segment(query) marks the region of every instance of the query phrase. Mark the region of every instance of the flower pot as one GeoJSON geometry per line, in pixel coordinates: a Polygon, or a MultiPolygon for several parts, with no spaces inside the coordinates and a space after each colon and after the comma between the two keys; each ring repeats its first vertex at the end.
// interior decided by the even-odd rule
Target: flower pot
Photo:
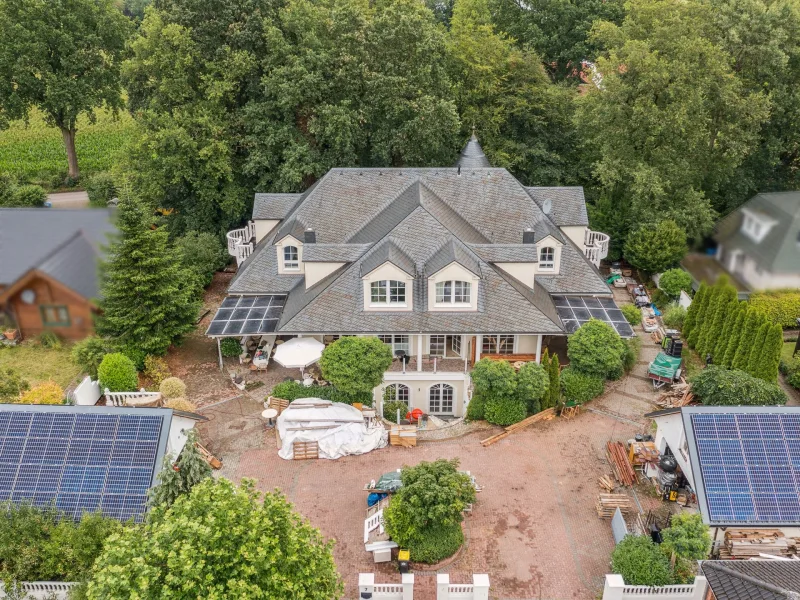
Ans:
{"type": "Polygon", "coordinates": [[[6,339],[12,340],[16,338],[17,331],[14,329],[4,330],[3,334],[6,339]]]}

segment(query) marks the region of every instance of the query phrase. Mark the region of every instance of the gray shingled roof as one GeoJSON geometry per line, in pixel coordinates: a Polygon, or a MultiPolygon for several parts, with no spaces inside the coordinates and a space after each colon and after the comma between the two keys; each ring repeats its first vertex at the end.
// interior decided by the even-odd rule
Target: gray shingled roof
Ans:
{"type": "Polygon", "coordinates": [[[77,231],[73,237],[58,248],[44,261],[35,268],[43,272],[88,299],[97,298],[99,291],[98,260],[98,254],[82,231],[77,231]]]}
{"type": "Polygon", "coordinates": [[[549,215],[551,220],[560,227],[571,226],[588,226],[589,224],[583,187],[525,187],[528,192],[542,210],[548,199],[551,207],[549,215]]]}
{"type": "Polygon", "coordinates": [[[562,248],[559,275],[546,275],[536,274],[535,279],[551,294],[610,295],[610,290],[604,279],[596,268],[591,264],[574,244],[569,240],[562,248]]]}
{"type": "Polygon", "coordinates": [[[303,195],[301,194],[277,193],[255,193],[252,219],[284,219],[291,211],[303,195]]]}
{"type": "Polygon", "coordinates": [[[455,166],[463,169],[472,168],[486,168],[491,166],[489,161],[482,149],[474,132],[461,152],[460,156],[455,166]]]}
{"type": "Polygon", "coordinates": [[[741,561],[726,560],[704,561],[701,564],[702,573],[706,578],[717,600],[780,600],[800,598],[800,561],[787,561],[766,559],[741,561]]]}
{"type": "Polygon", "coordinates": [[[299,241],[303,241],[305,232],[308,228],[300,218],[294,217],[281,224],[275,237],[275,241],[277,242],[290,235],[299,241]]]}
{"type": "Polygon", "coordinates": [[[505,262],[529,262],[533,263],[538,262],[538,254],[536,244],[504,244],[490,245],[474,244],[469,247],[483,260],[490,263],[505,262]]]}
{"type": "Polygon", "coordinates": [[[426,276],[432,276],[447,266],[454,262],[459,264],[477,276],[481,276],[480,264],[478,258],[459,241],[455,238],[451,238],[440,247],[425,263],[424,270],[426,276]]]}
{"type": "Polygon", "coordinates": [[[303,245],[303,262],[353,262],[359,258],[370,248],[370,244],[327,244],[314,243],[303,245]]]}
{"type": "Polygon", "coordinates": [[[361,276],[363,277],[370,273],[388,261],[402,270],[410,276],[414,278],[417,274],[414,261],[390,239],[388,239],[377,245],[361,262],[361,276]]]}
{"type": "Polygon", "coordinates": [[[291,275],[278,275],[277,251],[273,245],[276,235],[266,237],[259,242],[252,253],[239,268],[228,289],[229,294],[280,294],[287,293],[293,289],[298,282],[302,282],[304,278],[303,274],[291,275]]]}
{"type": "Polygon", "coordinates": [[[800,192],[777,192],[758,194],[718,223],[715,239],[727,249],[739,249],[747,256],[753,258],[762,269],[774,273],[796,273],[800,264],[800,192]],[[742,209],[747,209],[755,213],[761,213],[776,223],[762,240],[758,244],[742,232],[741,227],[743,220],[742,209]]]}

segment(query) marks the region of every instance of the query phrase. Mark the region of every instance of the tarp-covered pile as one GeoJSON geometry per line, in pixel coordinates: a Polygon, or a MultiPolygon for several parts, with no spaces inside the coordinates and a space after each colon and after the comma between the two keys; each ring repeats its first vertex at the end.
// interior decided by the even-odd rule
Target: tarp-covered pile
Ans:
{"type": "Polygon", "coordinates": [[[295,442],[318,442],[319,458],[336,459],[342,456],[361,454],[387,446],[388,433],[379,423],[369,429],[360,410],[349,405],[316,398],[303,398],[293,401],[277,418],[277,426],[282,445],[278,456],[285,459],[294,459],[293,446],[295,442]]]}

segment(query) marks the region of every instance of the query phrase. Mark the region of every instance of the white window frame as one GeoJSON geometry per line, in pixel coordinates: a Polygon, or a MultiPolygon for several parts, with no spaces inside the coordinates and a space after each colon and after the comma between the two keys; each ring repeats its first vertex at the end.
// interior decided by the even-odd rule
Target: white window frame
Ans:
{"type": "Polygon", "coordinates": [[[539,270],[550,271],[555,269],[555,262],[556,252],[554,247],[550,246],[545,246],[540,249],[539,256],[539,270]]]}
{"type": "Polygon", "coordinates": [[[390,402],[399,401],[404,403],[408,406],[410,406],[410,387],[401,383],[393,383],[387,385],[384,390],[384,402],[390,402]]]}
{"type": "Polygon", "coordinates": [[[446,354],[446,335],[430,335],[429,338],[429,353],[431,356],[444,357],[446,354]],[[436,338],[436,342],[437,350],[434,349],[434,338],[436,338]],[[438,348],[442,349],[439,352],[438,348]]]}
{"type": "Polygon", "coordinates": [[[460,335],[455,335],[451,337],[451,349],[460,356],[462,356],[461,350],[462,346],[462,339],[460,335]]]}
{"type": "Polygon", "coordinates": [[[379,280],[371,282],[369,287],[370,299],[370,307],[379,307],[390,306],[407,307],[407,289],[406,282],[397,280],[379,280]],[[373,293],[375,290],[382,291],[385,300],[375,300],[373,293]],[[392,296],[399,297],[402,291],[402,300],[392,300],[392,296]]]}
{"type": "Polygon", "coordinates": [[[452,385],[445,383],[439,383],[431,386],[428,391],[428,411],[430,414],[453,415],[455,396],[455,389],[452,385]],[[449,397],[445,397],[446,392],[449,397]]]}
{"type": "Polygon", "coordinates": [[[472,298],[471,294],[472,288],[472,282],[461,280],[446,280],[435,283],[435,301],[437,305],[470,306],[472,298]]]}
{"type": "Polygon", "coordinates": [[[393,356],[397,350],[405,350],[406,355],[410,355],[410,336],[407,334],[380,334],[376,337],[391,347],[393,356]]]}
{"type": "Polygon", "coordinates": [[[481,346],[481,355],[490,354],[509,355],[515,353],[516,341],[516,336],[508,334],[493,334],[489,335],[483,335],[481,346]],[[488,351],[486,348],[487,341],[491,341],[492,345],[488,351]],[[503,351],[501,351],[501,344],[500,346],[501,337],[504,342],[503,351]],[[511,343],[509,351],[509,339],[511,343]]]}
{"type": "Polygon", "coordinates": [[[283,268],[287,271],[300,271],[299,254],[299,247],[292,245],[283,246],[283,268]],[[294,254],[294,258],[290,258],[292,253],[294,254]]]}

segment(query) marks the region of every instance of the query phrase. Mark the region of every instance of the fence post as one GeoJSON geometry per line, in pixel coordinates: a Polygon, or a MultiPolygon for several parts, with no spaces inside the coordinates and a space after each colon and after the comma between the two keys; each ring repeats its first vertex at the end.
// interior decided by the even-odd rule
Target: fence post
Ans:
{"type": "Polygon", "coordinates": [[[413,600],[414,577],[414,573],[405,573],[401,575],[402,589],[402,600],[413,600]]]}
{"type": "Polygon", "coordinates": [[[622,600],[623,596],[624,580],[622,576],[618,574],[606,574],[603,593],[602,600],[622,600]]]}
{"type": "Polygon", "coordinates": [[[449,587],[450,583],[449,578],[449,574],[444,573],[442,574],[437,574],[437,593],[436,600],[449,600],[449,587]]]}
{"type": "Polygon", "coordinates": [[[695,576],[693,593],[690,600],[703,600],[706,596],[707,585],[707,581],[705,577],[699,575],[695,576]]]}
{"type": "Polygon", "coordinates": [[[374,592],[374,573],[359,573],[359,594],[361,598],[371,598],[374,592]],[[364,595],[369,593],[369,596],[364,595]]]}
{"type": "Polygon", "coordinates": [[[489,587],[490,587],[488,574],[473,574],[473,600],[489,600],[489,587]]]}

